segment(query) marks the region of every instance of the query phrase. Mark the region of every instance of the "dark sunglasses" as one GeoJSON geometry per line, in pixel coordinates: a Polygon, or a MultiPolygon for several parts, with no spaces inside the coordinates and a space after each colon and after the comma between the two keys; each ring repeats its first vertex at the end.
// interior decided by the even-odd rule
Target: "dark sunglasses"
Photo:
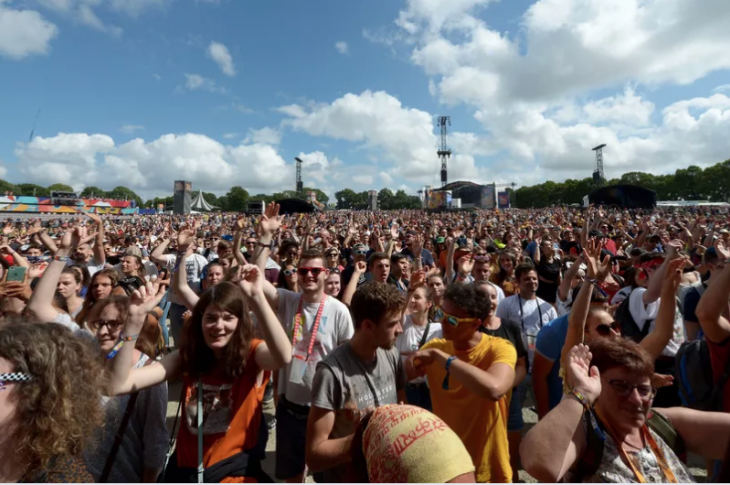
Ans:
{"type": "Polygon", "coordinates": [[[312,268],[302,267],[297,269],[297,273],[301,276],[305,277],[308,273],[312,272],[311,273],[315,278],[319,276],[324,270],[324,268],[312,268]]]}
{"type": "Polygon", "coordinates": [[[634,389],[636,389],[642,401],[648,402],[656,396],[657,389],[647,385],[634,385],[622,380],[610,380],[609,383],[619,397],[625,398],[630,396],[634,389]]]}
{"type": "Polygon", "coordinates": [[[620,326],[617,322],[613,322],[610,324],[599,324],[596,328],[596,333],[603,337],[607,337],[611,335],[612,330],[620,334],[621,330],[620,326]]]}
{"type": "Polygon", "coordinates": [[[246,243],[245,243],[247,246],[256,245],[257,240],[256,242],[255,240],[253,241],[246,241],[246,243]]]}

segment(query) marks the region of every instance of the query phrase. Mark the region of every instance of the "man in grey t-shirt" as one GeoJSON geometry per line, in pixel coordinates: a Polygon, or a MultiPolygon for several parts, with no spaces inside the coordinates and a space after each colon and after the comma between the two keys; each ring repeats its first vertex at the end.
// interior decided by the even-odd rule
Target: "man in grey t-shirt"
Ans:
{"type": "Polygon", "coordinates": [[[312,392],[312,405],[308,421],[306,440],[306,455],[308,468],[314,472],[321,472],[316,481],[335,482],[348,481],[349,465],[353,434],[360,418],[376,407],[405,401],[406,378],[403,365],[395,345],[396,339],[402,332],[403,313],[405,306],[405,297],[394,287],[385,283],[369,282],[362,286],[353,297],[351,309],[355,332],[351,340],[336,349],[317,365],[312,392]]]}

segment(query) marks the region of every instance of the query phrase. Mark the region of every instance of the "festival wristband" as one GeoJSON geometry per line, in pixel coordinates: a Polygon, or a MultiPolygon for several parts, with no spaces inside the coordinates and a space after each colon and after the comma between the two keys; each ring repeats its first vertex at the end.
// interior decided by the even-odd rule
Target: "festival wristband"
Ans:
{"type": "Polygon", "coordinates": [[[120,339],[125,342],[134,341],[135,341],[139,338],[139,334],[134,334],[136,335],[124,336],[120,336],[120,339]]]}
{"type": "Polygon", "coordinates": [[[69,261],[72,259],[68,256],[58,256],[54,255],[53,257],[53,261],[64,262],[64,263],[69,261]]]}
{"type": "Polygon", "coordinates": [[[591,426],[602,441],[605,441],[605,435],[598,424],[590,404],[583,394],[573,389],[568,395],[568,396],[572,397],[581,403],[588,415],[591,426]]]}
{"type": "Polygon", "coordinates": [[[450,369],[451,363],[458,357],[454,356],[450,356],[447,360],[445,364],[446,375],[443,382],[442,387],[445,391],[449,389],[449,383],[450,369]]]}

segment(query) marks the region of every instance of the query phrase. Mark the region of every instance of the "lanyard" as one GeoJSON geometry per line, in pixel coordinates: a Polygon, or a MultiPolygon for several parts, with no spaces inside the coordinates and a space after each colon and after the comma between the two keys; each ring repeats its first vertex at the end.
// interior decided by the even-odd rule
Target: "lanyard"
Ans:
{"type": "MultiPolygon", "coordinates": [[[[523,333],[527,334],[526,333],[524,322],[523,307],[520,293],[517,294],[518,298],[520,311],[521,324],[523,333]]],[[[543,327],[542,317],[542,313],[539,301],[539,299],[536,299],[537,308],[539,316],[538,324],[540,329],[543,327]]]]}
{"type": "MultiPolygon", "coordinates": [[[[312,333],[307,353],[307,360],[312,353],[324,307],[328,296],[325,293],[321,302],[318,308],[312,328],[312,333]]],[[[298,310],[295,316],[295,322],[292,340],[292,346],[296,346],[296,339],[302,324],[303,298],[303,294],[299,300],[298,310]]],[[[304,330],[302,327],[302,337],[303,339],[304,330]]]]}
{"type": "MultiPolygon", "coordinates": [[[[669,466],[665,456],[663,452],[651,434],[646,424],[642,425],[642,434],[645,440],[649,445],[665,478],[668,483],[678,483],[677,479],[669,466]]],[[[639,483],[647,483],[645,478],[630,458],[620,442],[615,437],[615,435],[606,420],[602,420],[605,427],[611,436],[623,461],[631,468],[639,483]]]]}

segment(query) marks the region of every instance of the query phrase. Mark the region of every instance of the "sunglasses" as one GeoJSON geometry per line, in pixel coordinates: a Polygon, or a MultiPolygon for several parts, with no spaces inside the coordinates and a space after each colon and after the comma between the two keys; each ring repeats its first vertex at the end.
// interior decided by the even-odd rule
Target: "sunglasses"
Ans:
{"type": "Polygon", "coordinates": [[[657,389],[647,385],[634,385],[622,380],[610,380],[609,383],[619,397],[625,398],[630,396],[634,389],[636,389],[642,401],[647,402],[655,397],[657,389]]]}
{"type": "Polygon", "coordinates": [[[286,276],[291,276],[295,274],[297,270],[295,269],[286,269],[288,270],[284,270],[283,273],[286,276]]]}
{"type": "Polygon", "coordinates": [[[357,250],[353,251],[353,254],[358,255],[366,255],[367,253],[367,251],[363,250],[357,250]]]}
{"type": "Polygon", "coordinates": [[[256,245],[256,241],[246,241],[245,245],[246,244],[248,246],[256,245]]]}
{"type": "Polygon", "coordinates": [[[322,268],[312,268],[302,267],[297,269],[297,273],[301,276],[305,276],[311,272],[311,273],[315,278],[319,276],[326,269],[322,268]]]}
{"type": "Polygon", "coordinates": [[[480,319],[473,317],[465,318],[461,318],[451,314],[444,312],[443,315],[442,323],[446,322],[453,327],[458,327],[460,323],[470,323],[476,321],[480,321],[480,319]]]}
{"type": "Polygon", "coordinates": [[[620,333],[621,329],[620,325],[616,322],[612,322],[611,324],[601,324],[596,327],[596,333],[603,337],[607,337],[611,335],[611,331],[616,331],[614,332],[620,333]]]}
{"type": "Polygon", "coordinates": [[[120,320],[96,320],[92,321],[89,321],[88,324],[91,329],[95,331],[99,330],[101,327],[106,326],[110,332],[114,332],[121,328],[124,324],[124,321],[120,320]]]}

